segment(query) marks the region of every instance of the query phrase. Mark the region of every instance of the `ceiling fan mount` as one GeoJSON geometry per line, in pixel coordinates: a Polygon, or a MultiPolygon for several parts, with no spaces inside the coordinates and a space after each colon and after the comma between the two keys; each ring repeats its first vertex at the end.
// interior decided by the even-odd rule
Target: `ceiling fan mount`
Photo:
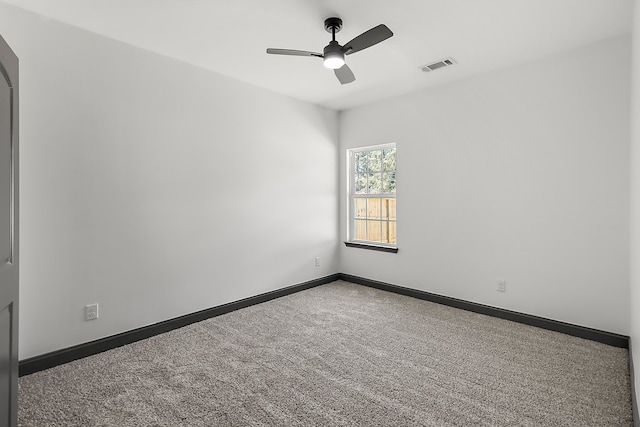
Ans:
{"type": "Polygon", "coordinates": [[[327,18],[324,22],[324,27],[327,32],[334,34],[339,32],[342,28],[342,21],[340,18],[336,17],[329,17],[331,18],[327,18]]]}
{"type": "Polygon", "coordinates": [[[298,50],[269,48],[265,51],[270,54],[297,56],[307,56],[323,58],[323,64],[328,68],[333,69],[336,76],[342,85],[353,82],[355,78],[354,74],[345,62],[345,55],[349,55],[372,46],[385,40],[394,35],[386,25],[381,24],[361,34],[342,46],[336,41],[335,36],[342,28],[342,20],[337,17],[329,17],[324,22],[324,27],[326,31],[332,34],[332,39],[327,46],[324,47],[323,53],[298,50]]]}

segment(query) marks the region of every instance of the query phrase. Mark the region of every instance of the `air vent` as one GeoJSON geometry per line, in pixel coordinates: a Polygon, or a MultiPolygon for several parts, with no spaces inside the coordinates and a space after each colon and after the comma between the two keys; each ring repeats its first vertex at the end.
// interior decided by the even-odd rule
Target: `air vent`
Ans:
{"type": "Polygon", "coordinates": [[[430,72],[438,69],[441,68],[453,65],[457,62],[452,58],[450,57],[445,59],[426,65],[421,66],[418,68],[424,72],[430,72]]]}

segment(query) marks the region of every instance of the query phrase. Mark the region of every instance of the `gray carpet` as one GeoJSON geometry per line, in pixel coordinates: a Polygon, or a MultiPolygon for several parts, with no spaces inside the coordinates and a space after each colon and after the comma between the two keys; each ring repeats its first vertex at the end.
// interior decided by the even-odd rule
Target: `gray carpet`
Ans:
{"type": "Polygon", "coordinates": [[[32,375],[20,378],[19,421],[21,426],[507,426],[632,426],[627,350],[344,282],[336,282],[220,316],[171,332],[32,375]]]}

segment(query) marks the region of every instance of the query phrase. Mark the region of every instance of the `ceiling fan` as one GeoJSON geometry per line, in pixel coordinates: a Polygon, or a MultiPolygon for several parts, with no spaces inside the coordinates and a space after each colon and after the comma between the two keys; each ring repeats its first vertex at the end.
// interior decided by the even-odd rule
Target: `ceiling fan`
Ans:
{"type": "Polygon", "coordinates": [[[325,20],[324,25],[324,29],[332,34],[332,41],[324,48],[323,53],[286,49],[269,48],[265,51],[270,54],[301,56],[307,56],[323,58],[323,62],[324,66],[334,70],[336,76],[342,85],[353,82],[355,78],[354,74],[345,62],[345,55],[349,55],[370,47],[391,37],[393,34],[389,28],[385,25],[381,24],[361,34],[342,46],[335,40],[335,34],[342,29],[342,20],[336,17],[332,17],[325,20]]]}

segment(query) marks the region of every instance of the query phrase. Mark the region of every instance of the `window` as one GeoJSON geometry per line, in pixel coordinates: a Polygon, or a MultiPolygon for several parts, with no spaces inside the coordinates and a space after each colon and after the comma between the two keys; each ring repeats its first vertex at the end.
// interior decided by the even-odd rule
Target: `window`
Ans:
{"type": "Polygon", "coordinates": [[[359,246],[359,244],[375,247],[396,248],[396,150],[395,143],[377,146],[348,150],[349,172],[349,234],[347,246],[359,246]]]}

